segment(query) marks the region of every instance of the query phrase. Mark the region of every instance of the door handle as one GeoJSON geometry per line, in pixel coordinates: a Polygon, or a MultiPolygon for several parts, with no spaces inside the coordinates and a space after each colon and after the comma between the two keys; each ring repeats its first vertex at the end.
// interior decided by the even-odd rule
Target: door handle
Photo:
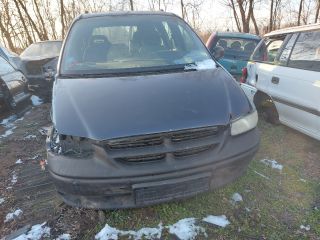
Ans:
{"type": "Polygon", "coordinates": [[[279,84],[280,79],[277,77],[272,77],[271,82],[274,84],[279,84]]]}

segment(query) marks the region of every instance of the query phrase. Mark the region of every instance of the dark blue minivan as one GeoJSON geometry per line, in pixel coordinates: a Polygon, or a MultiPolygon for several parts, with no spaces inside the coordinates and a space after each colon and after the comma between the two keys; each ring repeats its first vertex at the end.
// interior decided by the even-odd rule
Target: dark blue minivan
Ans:
{"type": "Polygon", "coordinates": [[[182,19],[171,13],[157,12],[114,12],[116,13],[84,14],[74,20],[64,43],[53,88],[52,111],[53,126],[47,140],[49,170],[58,191],[66,203],[74,206],[90,208],[124,208],[139,207],[187,197],[220,187],[236,179],[243,174],[258,148],[259,142],[259,135],[256,127],[258,118],[256,111],[251,105],[244,93],[233,79],[216,61],[196,34],[182,19]]]}

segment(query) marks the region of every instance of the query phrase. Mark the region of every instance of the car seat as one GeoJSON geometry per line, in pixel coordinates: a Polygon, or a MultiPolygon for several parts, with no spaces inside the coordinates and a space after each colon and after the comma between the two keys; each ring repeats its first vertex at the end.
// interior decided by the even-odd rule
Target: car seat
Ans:
{"type": "Polygon", "coordinates": [[[107,54],[111,44],[110,43],[106,36],[102,35],[95,35],[91,38],[89,46],[86,50],[85,55],[84,57],[85,61],[92,62],[105,62],[107,59],[107,54]]]}
{"type": "Polygon", "coordinates": [[[238,41],[236,41],[232,43],[230,49],[232,50],[239,51],[243,50],[241,48],[241,43],[238,41]]]}
{"type": "Polygon", "coordinates": [[[249,53],[253,52],[253,51],[255,48],[255,44],[252,42],[247,43],[244,47],[244,51],[249,53]]]}
{"type": "Polygon", "coordinates": [[[218,46],[220,46],[224,48],[226,51],[227,47],[227,41],[226,40],[222,40],[222,39],[218,41],[218,46]]]}
{"type": "Polygon", "coordinates": [[[133,35],[131,42],[131,52],[133,55],[140,54],[149,54],[162,49],[161,40],[160,34],[153,28],[151,27],[145,27],[140,26],[136,32],[133,35]]]}

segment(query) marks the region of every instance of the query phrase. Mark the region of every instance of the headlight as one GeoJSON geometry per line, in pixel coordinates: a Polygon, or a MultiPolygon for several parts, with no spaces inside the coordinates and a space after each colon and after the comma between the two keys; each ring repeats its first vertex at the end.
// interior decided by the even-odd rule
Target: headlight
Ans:
{"type": "Polygon", "coordinates": [[[241,134],[250,130],[256,127],[257,125],[258,119],[258,115],[256,109],[255,111],[245,116],[238,119],[231,123],[231,135],[233,136],[241,134]]]}

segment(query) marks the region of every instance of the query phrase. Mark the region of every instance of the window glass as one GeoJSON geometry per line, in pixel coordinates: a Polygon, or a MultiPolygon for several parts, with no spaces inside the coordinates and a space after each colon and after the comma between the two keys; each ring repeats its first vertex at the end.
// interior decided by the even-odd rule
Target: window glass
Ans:
{"type": "Polygon", "coordinates": [[[295,45],[290,58],[289,63],[288,65],[291,67],[298,68],[315,71],[320,71],[320,31],[315,31],[317,32],[309,32],[301,33],[295,45]]]}
{"type": "Polygon", "coordinates": [[[274,63],[274,61],[279,52],[280,49],[284,40],[285,39],[265,39],[260,43],[258,47],[254,52],[252,58],[252,60],[256,61],[260,61],[268,63],[274,63]]]}
{"type": "Polygon", "coordinates": [[[1,56],[0,59],[0,75],[3,75],[8,73],[13,72],[15,71],[13,67],[4,59],[1,56]]]}
{"type": "Polygon", "coordinates": [[[71,30],[68,37],[62,58],[61,69],[61,74],[81,74],[112,73],[125,70],[127,72],[140,72],[145,70],[176,66],[202,62],[208,60],[214,62],[199,38],[196,35],[184,22],[175,17],[162,16],[158,15],[152,16],[152,18],[148,15],[121,15],[117,16],[106,16],[94,18],[82,19],[78,20],[74,25],[71,30]]]}
{"type": "Polygon", "coordinates": [[[225,59],[248,60],[256,47],[259,41],[260,40],[234,37],[224,37],[220,36],[222,37],[218,37],[216,41],[213,45],[211,50],[212,52],[214,47],[219,46],[224,48],[224,57],[225,59]]]}
{"type": "Polygon", "coordinates": [[[287,65],[288,60],[291,52],[292,50],[293,45],[294,45],[296,40],[298,36],[298,34],[293,34],[295,35],[291,35],[290,38],[287,43],[285,47],[284,47],[279,59],[280,64],[283,65],[287,65]]]}

